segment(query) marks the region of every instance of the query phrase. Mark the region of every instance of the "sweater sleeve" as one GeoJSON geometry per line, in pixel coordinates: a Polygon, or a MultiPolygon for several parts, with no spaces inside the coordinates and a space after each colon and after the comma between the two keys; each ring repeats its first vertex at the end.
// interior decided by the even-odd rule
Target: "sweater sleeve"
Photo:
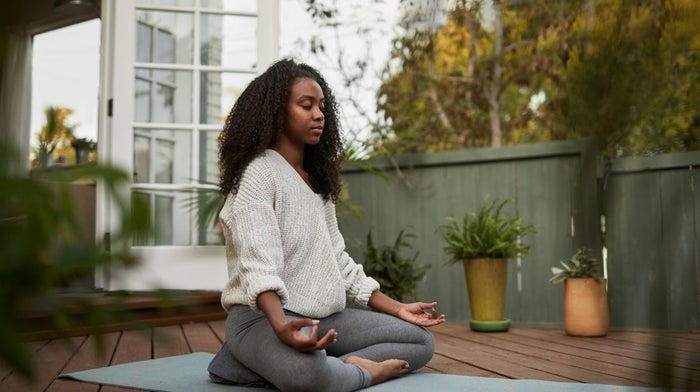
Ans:
{"type": "Polygon", "coordinates": [[[283,305],[289,300],[287,290],[279,274],[283,267],[284,260],[279,227],[274,210],[275,193],[272,177],[263,165],[256,165],[254,161],[249,165],[241,179],[237,193],[228,197],[220,214],[220,218],[229,242],[226,247],[232,247],[233,253],[229,260],[229,279],[239,281],[250,308],[258,312],[257,301],[258,295],[266,291],[276,291],[283,305]]]}
{"type": "Polygon", "coordinates": [[[328,201],[324,205],[326,221],[332,243],[335,256],[340,270],[344,280],[347,298],[354,303],[363,307],[367,307],[368,302],[372,293],[380,288],[379,283],[374,279],[365,275],[362,264],[356,264],[346,251],[343,237],[338,228],[334,202],[328,201]]]}

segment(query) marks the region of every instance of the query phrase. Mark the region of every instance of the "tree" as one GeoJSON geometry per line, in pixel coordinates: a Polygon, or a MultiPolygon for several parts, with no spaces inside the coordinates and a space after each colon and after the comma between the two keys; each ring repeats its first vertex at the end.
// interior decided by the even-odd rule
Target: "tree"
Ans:
{"type": "Polygon", "coordinates": [[[49,106],[44,111],[46,121],[41,130],[37,135],[38,145],[35,150],[36,158],[32,166],[35,167],[47,167],[51,158],[58,157],[62,157],[68,163],[75,163],[75,154],[70,144],[74,139],[73,132],[76,126],[67,124],[68,117],[73,113],[72,109],[56,106],[49,106]]]}
{"type": "Polygon", "coordinates": [[[435,151],[595,136],[604,155],[615,156],[689,150],[700,148],[699,106],[700,66],[698,55],[700,48],[700,3],[690,0],[653,0],[465,1],[457,2],[450,10],[446,22],[430,31],[405,30],[405,34],[397,38],[392,58],[399,63],[398,71],[387,76],[378,94],[379,105],[392,129],[388,132],[375,133],[374,145],[380,150],[392,153],[435,151]]]}
{"type": "MultiPolygon", "coordinates": [[[[446,23],[433,31],[411,31],[396,40],[393,58],[401,64],[400,71],[389,76],[379,91],[380,107],[392,124],[392,133],[377,136],[374,144],[393,152],[409,152],[436,151],[479,146],[498,146],[509,142],[509,134],[521,128],[527,128],[532,120],[532,111],[528,107],[533,96],[540,92],[546,82],[560,74],[563,60],[560,55],[565,36],[562,32],[570,21],[565,10],[579,7],[579,1],[554,2],[532,1],[524,5],[515,5],[511,2],[459,1],[449,12],[446,23]]],[[[409,14],[406,19],[415,18],[409,14]]]]}
{"type": "Polygon", "coordinates": [[[294,55],[318,67],[332,86],[342,112],[343,125],[346,140],[360,157],[366,156],[366,140],[372,131],[384,128],[383,119],[376,114],[374,98],[381,78],[385,52],[377,42],[392,35],[393,21],[389,19],[386,9],[391,6],[390,1],[380,0],[369,2],[362,0],[302,0],[310,18],[309,27],[302,37],[289,47],[283,48],[283,55],[294,55]]]}
{"type": "Polygon", "coordinates": [[[566,70],[566,79],[562,87],[566,94],[559,112],[554,115],[560,116],[559,127],[565,127],[570,137],[596,136],[602,153],[611,157],[700,149],[700,108],[698,100],[700,93],[700,24],[700,3],[692,0],[628,0],[624,1],[590,2],[596,6],[588,10],[592,17],[580,16],[572,27],[572,34],[579,43],[571,49],[571,59],[566,70]]]}

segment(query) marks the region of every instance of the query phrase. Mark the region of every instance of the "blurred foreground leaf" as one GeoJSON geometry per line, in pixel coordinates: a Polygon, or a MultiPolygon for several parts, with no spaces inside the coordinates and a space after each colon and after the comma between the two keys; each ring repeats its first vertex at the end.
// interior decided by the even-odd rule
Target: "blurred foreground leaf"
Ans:
{"type": "MultiPolygon", "coordinates": [[[[129,200],[128,191],[129,176],[123,171],[113,167],[91,164],[68,170],[49,170],[40,178],[30,178],[11,170],[20,159],[18,154],[5,144],[0,144],[0,304],[4,314],[0,319],[0,359],[30,380],[35,374],[30,354],[20,335],[26,330],[29,315],[43,312],[49,315],[52,328],[60,334],[79,317],[96,332],[100,324],[118,318],[115,309],[104,305],[97,307],[89,296],[83,297],[64,295],[63,289],[93,274],[99,266],[128,267],[138,262],[131,253],[131,239],[136,235],[146,235],[150,232],[148,206],[138,200],[129,200]],[[81,206],[76,206],[71,195],[70,184],[85,181],[103,184],[111,198],[120,223],[119,230],[111,233],[107,244],[104,239],[92,240],[92,236],[80,223],[77,212],[81,206]]],[[[119,307],[120,301],[115,301],[113,306],[119,307]]]]}

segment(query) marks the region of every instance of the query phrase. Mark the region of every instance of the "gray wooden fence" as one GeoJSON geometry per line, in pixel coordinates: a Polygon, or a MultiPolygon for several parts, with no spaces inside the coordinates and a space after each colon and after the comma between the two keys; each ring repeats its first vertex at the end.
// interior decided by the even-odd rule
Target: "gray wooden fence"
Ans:
{"type": "Polygon", "coordinates": [[[604,239],[608,250],[609,296],[611,311],[611,323],[618,326],[687,329],[699,329],[700,325],[700,193],[696,186],[700,177],[696,172],[700,164],[700,152],[692,152],[640,158],[625,158],[604,167],[600,181],[601,209],[606,218],[604,239]]]}
{"type": "MultiPolygon", "coordinates": [[[[613,326],[626,327],[666,326],[676,328],[698,328],[698,221],[698,197],[692,188],[692,178],[678,194],[684,201],[685,221],[675,237],[664,242],[663,249],[673,248],[674,268],[653,258],[648,249],[656,243],[659,231],[649,231],[641,245],[631,240],[633,235],[615,230],[642,230],[650,225],[663,225],[666,211],[652,216],[646,211],[645,225],[627,224],[624,208],[643,208],[643,202],[629,206],[629,200],[646,197],[651,192],[661,193],[661,188],[676,182],[666,178],[667,171],[675,173],[676,165],[662,164],[655,184],[637,196],[624,181],[630,169],[624,161],[614,163],[607,171],[605,187],[600,186],[602,170],[593,140],[584,140],[525,145],[493,149],[475,149],[451,152],[400,156],[393,162],[383,159],[373,159],[370,164],[391,174],[393,182],[348,166],[344,172],[344,179],[350,190],[350,201],[363,206],[363,216],[359,220],[347,214],[340,217],[341,230],[345,236],[349,253],[359,262],[363,261],[364,239],[371,228],[377,244],[392,244],[400,230],[408,227],[417,237],[412,244],[419,253],[418,263],[431,266],[425,279],[419,286],[418,295],[421,300],[435,300],[451,320],[464,321],[469,319],[469,307],[462,265],[446,265],[448,258],[442,250],[444,244],[437,230],[449,215],[460,216],[479,207],[487,196],[514,199],[505,212],[537,227],[537,234],[525,240],[533,247],[528,257],[510,262],[505,316],[518,323],[562,323],[563,286],[549,284],[550,267],[569,256],[581,245],[601,249],[600,218],[605,209],[608,213],[606,239],[609,247],[610,297],[613,326]],[[645,306],[676,305],[687,302],[682,311],[668,312],[662,324],[639,310],[645,306]],[[682,288],[671,284],[671,279],[684,278],[682,288]],[[640,279],[644,270],[649,270],[653,278],[640,279]],[[662,299],[653,303],[648,300],[662,294],[662,299]],[[399,166],[401,179],[397,179],[395,166],[399,166]],[[633,261],[620,255],[635,256],[633,261]],[[682,242],[684,248],[673,247],[682,242]]],[[[687,155],[682,161],[700,162],[700,153],[687,155]]],[[[666,236],[677,227],[667,221],[665,230],[666,236]]],[[[639,165],[649,166],[646,160],[639,165]]]]}

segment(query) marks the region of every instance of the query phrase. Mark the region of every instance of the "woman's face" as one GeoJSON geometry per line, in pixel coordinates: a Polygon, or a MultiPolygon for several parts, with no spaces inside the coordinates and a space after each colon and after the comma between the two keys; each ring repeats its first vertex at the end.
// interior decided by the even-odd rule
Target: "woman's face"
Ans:
{"type": "Polygon", "coordinates": [[[315,144],[319,143],[323,131],[324,123],[324,116],[322,111],[324,106],[324,97],[322,89],[315,80],[308,78],[297,78],[293,83],[291,91],[286,107],[285,126],[281,136],[287,141],[297,145],[315,144]]]}

